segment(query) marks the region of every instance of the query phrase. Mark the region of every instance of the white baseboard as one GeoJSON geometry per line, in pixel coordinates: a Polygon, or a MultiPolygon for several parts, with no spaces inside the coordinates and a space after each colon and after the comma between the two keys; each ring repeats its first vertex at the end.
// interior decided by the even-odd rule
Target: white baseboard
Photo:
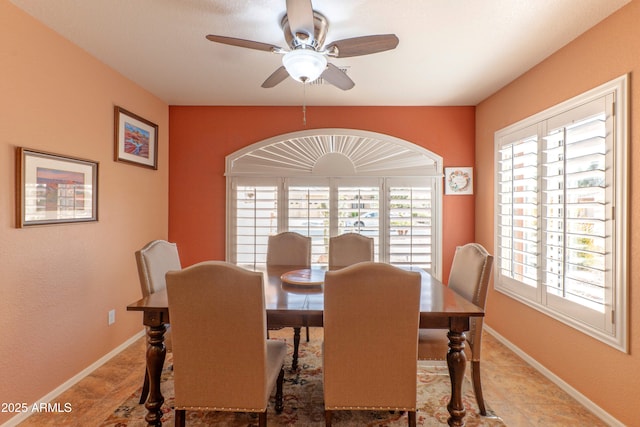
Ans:
{"type": "MultiPolygon", "coordinates": [[[[125,349],[139,339],[145,335],[145,330],[142,330],[114,349],[80,372],[76,375],[65,382],[52,391],[36,401],[29,404],[29,409],[36,403],[47,403],[52,401],[58,396],[67,390],[87,376],[125,349]]],[[[14,427],[29,417],[34,412],[29,411],[23,412],[13,417],[3,424],[0,427],[14,427]]]]}
{"type": "Polygon", "coordinates": [[[595,415],[608,425],[614,427],[625,427],[625,425],[616,419],[581,393],[545,367],[497,332],[485,324],[482,328],[486,331],[530,365],[572,397],[584,406],[595,415]]]}

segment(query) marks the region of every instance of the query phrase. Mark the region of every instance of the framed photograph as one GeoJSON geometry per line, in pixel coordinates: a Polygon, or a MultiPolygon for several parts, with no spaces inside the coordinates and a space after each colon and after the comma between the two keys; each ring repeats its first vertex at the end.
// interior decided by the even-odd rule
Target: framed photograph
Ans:
{"type": "Polygon", "coordinates": [[[157,170],[157,162],[158,126],[155,124],[120,107],[115,106],[115,161],[125,162],[157,170]]]}
{"type": "Polygon", "coordinates": [[[468,195],[473,194],[473,167],[449,167],[445,169],[445,195],[468,195]]]}
{"type": "Polygon", "coordinates": [[[98,181],[98,162],[31,150],[17,146],[16,157],[16,224],[18,228],[35,225],[97,221],[98,181]]]}

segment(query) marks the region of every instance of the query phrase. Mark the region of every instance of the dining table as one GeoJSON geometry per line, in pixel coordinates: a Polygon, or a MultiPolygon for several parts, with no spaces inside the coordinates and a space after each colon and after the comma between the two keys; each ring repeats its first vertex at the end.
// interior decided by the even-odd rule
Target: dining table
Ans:
{"type": "MultiPolygon", "coordinates": [[[[448,330],[449,348],[446,357],[451,383],[451,394],[447,408],[449,413],[448,424],[452,426],[464,426],[465,410],[462,399],[462,385],[466,368],[465,341],[464,331],[468,331],[471,317],[484,317],[484,310],[458,294],[422,268],[414,266],[402,266],[421,273],[420,319],[419,328],[448,330]]],[[[305,273],[292,266],[281,266],[269,268],[257,266],[242,266],[248,269],[263,272],[267,328],[294,327],[299,331],[300,326],[322,327],[324,299],[322,280],[326,267],[313,267],[305,273]],[[306,284],[304,277],[306,273],[309,278],[306,284]]],[[[160,389],[160,379],[166,355],[164,336],[167,326],[171,323],[166,290],[161,290],[128,305],[127,311],[142,312],[147,332],[147,343],[146,362],[149,379],[149,393],[145,405],[147,412],[145,420],[149,426],[161,426],[162,408],[164,398],[160,389]]]]}

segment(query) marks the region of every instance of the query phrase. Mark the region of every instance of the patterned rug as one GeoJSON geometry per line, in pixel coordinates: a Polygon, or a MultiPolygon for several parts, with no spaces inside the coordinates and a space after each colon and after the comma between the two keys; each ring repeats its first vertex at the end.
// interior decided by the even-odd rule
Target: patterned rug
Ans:
{"type": "MultiPolygon", "coordinates": [[[[311,339],[308,344],[305,340],[303,331],[299,352],[299,369],[295,372],[290,371],[292,348],[292,328],[286,328],[278,331],[270,331],[271,338],[287,340],[289,356],[285,362],[284,409],[280,415],[275,414],[273,394],[268,409],[268,425],[289,426],[324,426],[324,419],[321,354],[322,328],[311,328],[311,339]]],[[[450,381],[446,365],[427,365],[420,362],[418,368],[418,380],[417,426],[438,426],[447,425],[448,413],[447,408],[450,392],[450,381]]],[[[333,426],[380,426],[391,427],[407,425],[407,414],[370,411],[335,411],[333,419],[333,426]]],[[[247,426],[257,426],[257,416],[245,413],[231,413],[186,411],[187,426],[220,426],[224,427],[247,426]]],[[[138,403],[141,390],[136,390],[114,413],[103,422],[100,426],[123,427],[145,426],[146,408],[138,403]]],[[[472,387],[469,379],[466,375],[463,385],[463,401],[466,411],[465,422],[467,426],[504,426],[505,424],[488,408],[488,417],[483,417],[478,414],[472,387]]],[[[161,389],[165,400],[162,421],[165,426],[174,426],[172,370],[165,368],[171,364],[171,354],[168,352],[161,380],[161,389]]]]}

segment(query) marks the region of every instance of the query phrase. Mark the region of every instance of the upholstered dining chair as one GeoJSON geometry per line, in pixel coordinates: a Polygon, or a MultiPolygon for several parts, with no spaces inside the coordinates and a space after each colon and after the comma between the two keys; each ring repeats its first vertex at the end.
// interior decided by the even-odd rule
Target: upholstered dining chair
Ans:
{"type": "MultiPolygon", "coordinates": [[[[269,236],[268,240],[266,264],[267,268],[274,267],[288,266],[293,270],[307,268],[311,267],[311,238],[295,232],[288,231],[269,236]]],[[[300,328],[296,327],[294,330],[294,360],[297,360],[297,356],[299,344],[300,328]]],[[[306,325],[306,340],[309,341],[309,327],[306,325]]]]}
{"type": "Polygon", "coordinates": [[[372,238],[364,236],[358,233],[351,232],[329,238],[329,270],[339,269],[357,263],[365,261],[374,261],[374,242],[372,238]]]}
{"type": "Polygon", "coordinates": [[[283,408],[283,367],[286,354],[286,342],[279,340],[269,340],[266,336],[266,315],[262,273],[250,271],[223,261],[205,261],[178,271],[168,272],[166,276],[169,314],[172,322],[175,426],[185,426],[186,410],[249,412],[258,413],[260,426],[266,426],[267,412],[271,392],[275,387],[275,409],[279,414],[283,408]]]}
{"type": "Polygon", "coordinates": [[[408,426],[416,426],[417,372],[417,350],[421,280],[421,273],[401,269],[386,263],[362,262],[339,270],[329,271],[325,274],[324,293],[324,333],[323,364],[325,411],[325,424],[330,427],[334,410],[393,410],[408,411],[408,426]]]}
{"type": "MultiPolygon", "coordinates": [[[[149,296],[152,293],[159,291],[164,290],[166,286],[165,276],[166,272],[181,269],[181,264],[176,244],[165,240],[153,240],[147,244],[141,249],[135,252],[135,256],[138,270],[141,289],[143,297],[149,296]]],[[[144,381],[139,403],[141,404],[145,402],[149,391],[149,381],[148,372],[145,371],[144,381]]],[[[165,344],[167,351],[171,351],[172,344],[171,337],[171,330],[168,324],[165,336],[165,344]]]]}
{"type": "Polygon", "coordinates": [[[311,264],[311,238],[295,232],[286,231],[274,235],[270,235],[268,239],[266,265],[269,266],[290,266],[300,268],[308,268],[311,264]]]}
{"type": "MultiPolygon", "coordinates": [[[[484,247],[476,243],[470,243],[456,248],[449,277],[448,286],[459,294],[479,307],[485,308],[489,281],[493,264],[493,256],[488,253],[484,247]]],[[[470,321],[470,327],[466,341],[471,350],[470,354],[472,381],[476,399],[481,415],[487,414],[482,392],[480,372],[481,341],[482,337],[483,317],[473,317],[470,321]]],[[[448,342],[447,331],[432,329],[420,329],[419,333],[418,354],[418,360],[446,360],[448,349],[448,342]]]]}

